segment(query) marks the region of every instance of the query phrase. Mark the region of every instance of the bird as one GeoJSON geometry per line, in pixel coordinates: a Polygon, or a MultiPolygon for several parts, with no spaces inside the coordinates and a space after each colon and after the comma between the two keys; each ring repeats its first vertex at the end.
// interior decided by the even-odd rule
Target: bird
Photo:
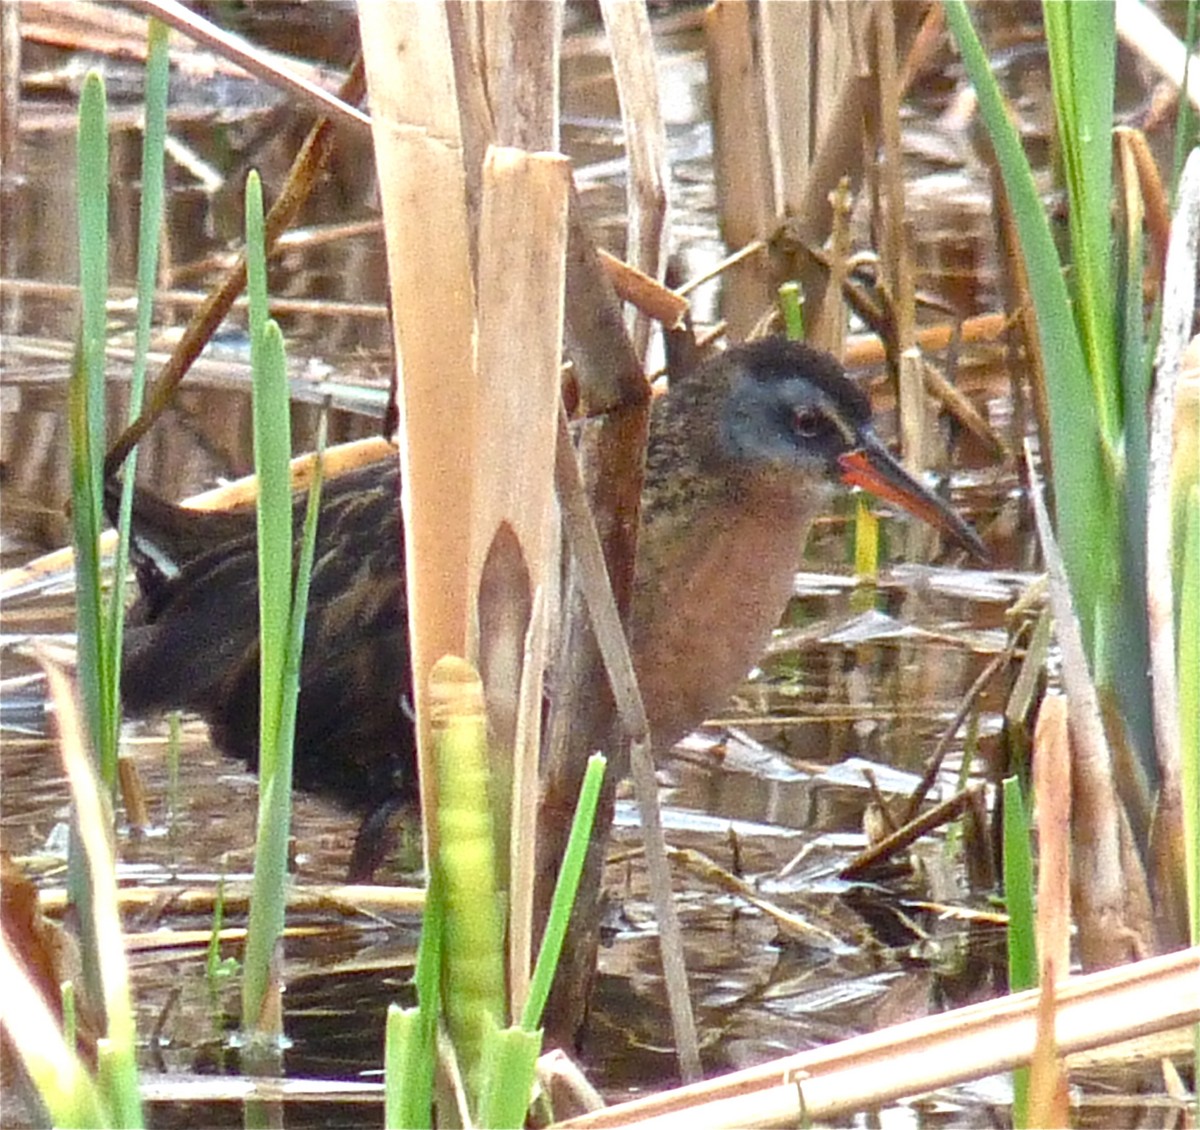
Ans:
{"type": "MultiPolygon", "coordinates": [[[[770,337],[731,346],[672,381],[651,407],[630,631],[631,649],[656,750],[666,750],[716,711],[759,658],[786,606],[810,524],[846,486],[862,487],[920,517],[978,560],[987,560],[987,549],[971,526],[897,462],[875,432],[868,397],[831,355],[804,343],[770,337]]],[[[381,829],[394,809],[415,797],[417,781],[398,460],[390,457],[328,480],[323,489],[301,666],[293,776],[300,789],[325,794],[363,815],[350,864],[351,879],[368,878],[380,860],[381,829]]],[[[199,512],[175,506],[139,487],[134,496],[131,558],[140,594],[129,611],[121,679],[124,710],[135,717],[181,708],[203,716],[219,749],[257,766],[259,673],[256,538],[254,512],[199,512]]],[[[305,499],[296,497],[293,526],[299,539],[305,499]]]]}

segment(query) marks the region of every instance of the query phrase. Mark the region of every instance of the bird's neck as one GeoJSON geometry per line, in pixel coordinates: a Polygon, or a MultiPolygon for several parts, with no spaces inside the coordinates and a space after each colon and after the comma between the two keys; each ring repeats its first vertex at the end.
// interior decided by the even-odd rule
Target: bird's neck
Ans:
{"type": "Polygon", "coordinates": [[[809,522],[825,499],[800,494],[790,479],[783,476],[760,475],[736,484],[736,489],[711,490],[692,495],[687,503],[650,517],[639,542],[633,630],[634,662],[650,716],[654,744],[663,749],[722,706],[727,693],[756,663],[789,598],[809,522]]]}

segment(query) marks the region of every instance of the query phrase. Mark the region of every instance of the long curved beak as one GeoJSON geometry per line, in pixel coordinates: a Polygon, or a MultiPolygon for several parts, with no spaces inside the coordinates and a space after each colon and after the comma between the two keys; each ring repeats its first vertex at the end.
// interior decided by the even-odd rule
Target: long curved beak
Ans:
{"type": "Polygon", "coordinates": [[[838,457],[842,480],[845,484],[860,486],[883,500],[892,502],[946,535],[982,563],[990,561],[990,555],[976,532],[945,502],[908,473],[873,433],[859,434],[860,446],[838,457]]]}

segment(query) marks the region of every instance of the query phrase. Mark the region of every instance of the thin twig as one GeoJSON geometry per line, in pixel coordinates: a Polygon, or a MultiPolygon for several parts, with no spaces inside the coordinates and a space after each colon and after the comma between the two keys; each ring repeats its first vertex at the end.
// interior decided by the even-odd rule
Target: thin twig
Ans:
{"type": "Polygon", "coordinates": [[[849,880],[860,876],[874,865],[904,850],[926,833],[954,819],[968,807],[973,794],[983,791],[984,785],[974,785],[936,806],[862,852],[839,872],[839,878],[849,880]]]}
{"type": "Polygon", "coordinates": [[[682,1077],[687,1081],[701,1077],[698,1041],[684,962],[682,933],[674,904],[649,738],[649,725],[617,608],[608,582],[600,540],[590,513],[564,410],[560,409],[556,467],[556,484],[568,541],[579,568],[579,576],[598,646],[606,668],[622,724],[631,739],[631,772],[642,820],[649,883],[659,925],[659,938],[665,981],[682,1077]]]}
{"type": "Polygon", "coordinates": [[[149,16],[160,20],[192,39],[208,46],[245,69],[249,73],[311,104],[321,114],[356,128],[370,128],[370,116],[350,104],[358,99],[348,99],[340,92],[336,95],[290,71],[279,66],[275,61],[246,41],[223,30],[192,12],[176,0],[129,0],[129,4],[149,16]]]}
{"type": "MultiPolygon", "coordinates": [[[[194,313],[170,360],[160,373],[147,399],[147,404],[139,418],[122,434],[105,458],[104,473],[106,481],[116,472],[132,449],[172,402],[176,388],[245,285],[245,260],[241,257],[206,303],[194,313]]],[[[293,220],[308,197],[332,151],[336,133],[330,118],[322,118],[313,127],[292,164],[283,186],[265,221],[265,242],[268,255],[276,241],[293,220]]],[[[339,91],[339,97],[358,102],[365,92],[365,74],[360,55],[339,91]]]]}
{"type": "Polygon", "coordinates": [[[936,779],[949,746],[969,712],[975,700],[995,674],[1010,662],[1015,652],[1015,642],[1010,642],[1003,652],[994,657],[984,668],[963,697],[958,709],[936,744],[920,781],[910,797],[902,821],[907,823],[913,820],[936,779]]]}

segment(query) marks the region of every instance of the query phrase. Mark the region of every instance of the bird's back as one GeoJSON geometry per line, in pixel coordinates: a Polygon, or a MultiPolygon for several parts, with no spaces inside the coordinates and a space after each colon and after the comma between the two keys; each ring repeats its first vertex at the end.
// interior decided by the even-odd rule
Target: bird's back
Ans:
{"type": "MultiPolygon", "coordinates": [[[[396,459],[371,464],[327,482],[323,497],[307,614],[296,731],[295,776],[299,787],[329,792],[356,809],[376,802],[381,795],[412,791],[414,732],[406,696],[410,682],[396,459]]],[[[190,532],[186,541],[173,540],[162,519],[164,504],[139,492],[134,517],[137,572],[144,594],[130,612],[122,674],[123,703],[131,715],[148,715],[175,708],[197,711],[209,721],[217,745],[255,766],[258,758],[259,630],[256,537],[253,510],[219,516],[183,511],[190,532]],[[160,562],[177,548],[176,574],[167,576],[160,562]],[[214,533],[203,552],[205,528],[210,522],[214,533]],[[146,544],[154,543],[155,557],[147,560],[146,544]]],[[[304,498],[298,498],[293,512],[298,545],[304,498]]]]}

